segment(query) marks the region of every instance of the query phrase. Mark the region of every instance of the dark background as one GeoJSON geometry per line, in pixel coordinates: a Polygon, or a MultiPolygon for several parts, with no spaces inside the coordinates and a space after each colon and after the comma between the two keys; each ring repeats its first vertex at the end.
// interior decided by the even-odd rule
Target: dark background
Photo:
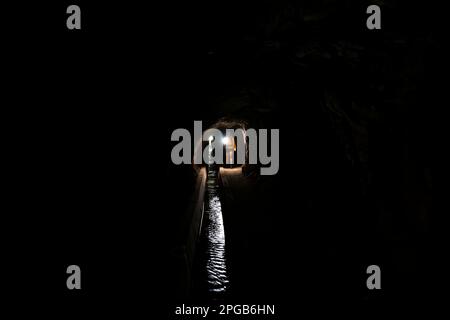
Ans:
{"type": "Polygon", "coordinates": [[[264,296],[263,303],[279,303],[283,316],[315,306],[327,312],[327,306],[338,305],[346,310],[382,308],[406,302],[410,309],[438,301],[439,282],[444,271],[435,190],[440,177],[436,146],[446,144],[441,135],[445,122],[440,115],[445,95],[443,10],[430,4],[414,4],[404,1],[385,1],[382,6],[382,30],[367,31],[365,7],[378,2],[344,1],[210,1],[156,4],[75,1],[82,9],[82,31],[68,31],[65,26],[67,2],[5,5],[2,33],[5,40],[4,105],[5,140],[8,150],[4,245],[8,254],[5,291],[19,306],[18,311],[40,311],[60,317],[70,316],[142,313],[162,319],[173,304],[183,300],[176,292],[168,253],[175,244],[182,210],[192,184],[192,170],[170,164],[170,134],[176,127],[192,128],[194,119],[210,123],[224,116],[241,117],[260,127],[281,129],[280,173],[262,181],[274,189],[264,214],[274,221],[273,228],[257,234],[268,245],[267,260],[272,262],[254,271],[265,291],[254,290],[264,296]],[[381,265],[383,289],[378,293],[365,290],[365,268],[371,264],[381,265]],[[81,292],[67,291],[65,270],[69,264],[81,265],[83,286],[81,292]]]}

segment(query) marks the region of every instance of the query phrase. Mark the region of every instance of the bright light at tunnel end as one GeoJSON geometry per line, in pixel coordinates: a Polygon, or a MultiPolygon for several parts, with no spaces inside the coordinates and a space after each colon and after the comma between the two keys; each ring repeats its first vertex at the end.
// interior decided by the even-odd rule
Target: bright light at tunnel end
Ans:
{"type": "Polygon", "coordinates": [[[223,135],[224,128],[219,128],[212,127],[203,132],[202,121],[194,121],[194,127],[192,131],[184,128],[179,128],[174,130],[171,135],[171,141],[177,141],[178,143],[172,147],[171,156],[172,163],[176,165],[187,164],[201,165],[204,164],[215,164],[220,165],[224,164],[223,149],[220,145],[225,146],[226,152],[226,164],[239,165],[252,164],[259,165],[261,175],[274,175],[278,173],[279,167],[279,129],[257,129],[250,128],[242,129],[226,128],[226,136],[223,135]],[[203,141],[209,141],[209,145],[205,146],[203,141]],[[191,136],[191,132],[194,132],[194,137],[191,136]],[[237,137],[237,141],[233,140],[237,137]]]}

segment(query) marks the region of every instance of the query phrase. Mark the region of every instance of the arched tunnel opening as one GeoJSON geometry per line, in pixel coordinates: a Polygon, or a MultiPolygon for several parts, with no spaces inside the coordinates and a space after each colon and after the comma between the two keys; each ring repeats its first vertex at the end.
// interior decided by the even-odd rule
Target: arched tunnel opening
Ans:
{"type": "MultiPolygon", "coordinates": [[[[193,290],[196,297],[201,300],[218,302],[225,301],[230,292],[232,285],[230,281],[230,269],[231,265],[230,256],[227,251],[226,224],[226,218],[223,211],[222,199],[224,195],[223,188],[223,181],[229,174],[242,175],[242,168],[246,165],[238,163],[236,156],[238,141],[238,136],[227,136],[226,129],[238,129],[245,130],[246,126],[245,122],[236,120],[221,120],[210,126],[221,131],[223,136],[218,139],[222,145],[222,164],[214,163],[213,159],[216,155],[216,150],[212,148],[213,136],[209,136],[207,140],[200,143],[208,152],[208,162],[200,167],[206,171],[206,181],[202,209],[202,216],[200,220],[198,244],[194,260],[193,290]]],[[[244,153],[247,161],[247,141],[244,135],[244,153]]],[[[208,135],[208,129],[203,133],[208,135]]]]}

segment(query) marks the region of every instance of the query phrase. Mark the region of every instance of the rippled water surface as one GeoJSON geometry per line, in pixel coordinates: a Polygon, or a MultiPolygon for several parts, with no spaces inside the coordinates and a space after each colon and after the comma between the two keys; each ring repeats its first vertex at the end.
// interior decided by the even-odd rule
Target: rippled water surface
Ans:
{"type": "Polygon", "coordinates": [[[208,292],[223,293],[227,290],[228,280],[226,266],[225,243],[225,235],[222,212],[221,204],[218,192],[217,176],[217,172],[213,171],[209,171],[205,198],[204,230],[205,236],[205,257],[208,292]]]}

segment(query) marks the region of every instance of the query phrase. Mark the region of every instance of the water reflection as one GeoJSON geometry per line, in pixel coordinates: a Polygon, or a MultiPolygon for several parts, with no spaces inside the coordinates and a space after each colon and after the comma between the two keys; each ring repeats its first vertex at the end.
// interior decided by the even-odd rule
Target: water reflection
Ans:
{"type": "Polygon", "coordinates": [[[225,236],[222,212],[221,204],[218,192],[217,171],[210,169],[208,172],[207,188],[205,196],[205,215],[206,223],[205,227],[206,245],[206,265],[208,289],[208,292],[223,293],[227,290],[228,280],[226,267],[225,244],[225,236]]]}

